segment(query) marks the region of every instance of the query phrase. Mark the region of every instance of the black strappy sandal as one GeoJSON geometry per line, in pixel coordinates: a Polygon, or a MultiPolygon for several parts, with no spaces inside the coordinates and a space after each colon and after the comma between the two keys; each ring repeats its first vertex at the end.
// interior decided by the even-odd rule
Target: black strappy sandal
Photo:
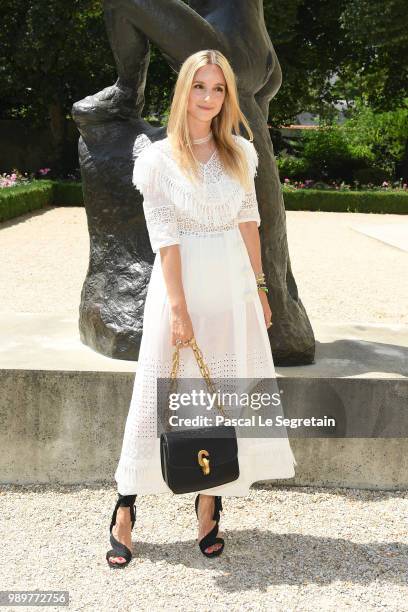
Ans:
{"type": "MultiPolygon", "coordinates": [[[[199,542],[199,546],[202,553],[207,557],[212,557],[219,556],[223,552],[224,546],[224,539],[217,536],[219,529],[220,511],[223,511],[221,496],[215,496],[213,520],[216,520],[216,524],[210,532],[202,538],[199,542]],[[222,546],[217,550],[210,552],[206,552],[206,549],[216,544],[221,544],[222,546]]],[[[198,520],[198,511],[199,499],[200,495],[198,494],[195,500],[195,509],[198,520]]]]}
{"type": "Polygon", "coordinates": [[[134,502],[137,495],[123,496],[120,493],[114,509],[110,526],[110,542],[113,548],[106,553],[106,557],[108,564],[111,568],[119,568],[126,567],[132,559],[132,551],[126,546],[118,541],[112,534],[112,529],[116,522],[117,509],[121,506],[130,508],[131,524],[131,529],[133,529],[136,518],[136,506],[134,502]],[[125,562],[114,562],[110,561],[111,557],[121,557],[125,558],[125,562]]]}

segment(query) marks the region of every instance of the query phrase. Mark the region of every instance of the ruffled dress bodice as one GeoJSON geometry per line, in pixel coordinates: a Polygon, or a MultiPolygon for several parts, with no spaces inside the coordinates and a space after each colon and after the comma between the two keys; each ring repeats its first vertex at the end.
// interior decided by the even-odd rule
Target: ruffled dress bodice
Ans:
{"type": "Polygon", "coordinates": [[[189,180],[179,167],[173,156],[169,137],[153,142],[143,133],[136,138],[133,150],[134,164],[132,182],[144,197],[143,207],[152,248],[156,254],[161,247],[179,243],[181,235],[198,235],[229,230],[237,226],[240,222],[255,220],[260,227],[260,219],[256,195],[254,178],[257,172],[258,156],[253,143],[239,135],[233,135],[234,139],[243,147],[250,170],[251,190],[246,192],[240,183],[225,172],[216,149],[208,162],[199,164],[199,179],[197,183],[189,180]]]}

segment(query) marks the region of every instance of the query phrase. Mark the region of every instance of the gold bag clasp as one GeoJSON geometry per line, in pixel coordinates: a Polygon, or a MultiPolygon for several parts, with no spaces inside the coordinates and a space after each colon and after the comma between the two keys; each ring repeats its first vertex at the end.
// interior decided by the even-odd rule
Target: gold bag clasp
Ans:
{"type": "Polygon", "coordinates": [[[198,462],[202,469],[204,475],[208,475],[210,472],[210,468],[209,455],[208,451],[203,449],[198,452],[198,462]]]}

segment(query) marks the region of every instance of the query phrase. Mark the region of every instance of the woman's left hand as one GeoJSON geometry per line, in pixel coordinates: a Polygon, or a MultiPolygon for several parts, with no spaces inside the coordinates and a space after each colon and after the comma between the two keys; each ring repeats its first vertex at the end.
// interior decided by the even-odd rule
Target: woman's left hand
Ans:
{"type": "Polygon", "coordinates": [[[261,304],[263,309],[265,324],[268,329],[271,326],[272,320],[272,312],[269,305],[266,292],[261,290],[258,290],[258,294],[260,298],[261,304]]]}

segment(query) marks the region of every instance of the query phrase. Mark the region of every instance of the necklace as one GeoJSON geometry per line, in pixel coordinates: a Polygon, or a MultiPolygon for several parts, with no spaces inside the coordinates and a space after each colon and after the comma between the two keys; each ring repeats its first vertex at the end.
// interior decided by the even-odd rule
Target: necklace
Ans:
{"type": "Polygon", "coordinates": [[[192,143],[195,144],[202,144],[207,142],[212,139],[213,135],[212,131],[211,130],[208,135],[205,137],[197,139],[192,139],[192,143]]]}

